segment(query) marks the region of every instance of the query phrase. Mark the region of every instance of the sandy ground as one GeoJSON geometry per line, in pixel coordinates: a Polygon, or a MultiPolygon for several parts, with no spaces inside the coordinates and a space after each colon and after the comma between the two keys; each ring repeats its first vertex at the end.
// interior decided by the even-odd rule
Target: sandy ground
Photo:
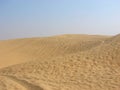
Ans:
{"type": "Polygon", "coordinates": [[[108,36],[88,35],[62,35],[58,36],[49,37],[35,38],[30,38],[22,39],[10,40],[0,41],[0,90],[120,90],[120,35],[113,36],[109,37],[108,36]]]}

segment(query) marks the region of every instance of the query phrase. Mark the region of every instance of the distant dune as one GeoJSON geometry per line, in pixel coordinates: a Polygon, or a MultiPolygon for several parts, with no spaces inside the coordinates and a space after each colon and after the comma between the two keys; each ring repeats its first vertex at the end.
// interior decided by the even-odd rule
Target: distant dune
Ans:
{"type": "Polygon", "coordinates": [[[77,35],[73,34],[69,35],[70,34],[55,36],[50,37],[34,38],[19,39],[11,40],[0,41],[0,90],[120,90],[120,35],[113,36],[83,35],[77,35]]]}

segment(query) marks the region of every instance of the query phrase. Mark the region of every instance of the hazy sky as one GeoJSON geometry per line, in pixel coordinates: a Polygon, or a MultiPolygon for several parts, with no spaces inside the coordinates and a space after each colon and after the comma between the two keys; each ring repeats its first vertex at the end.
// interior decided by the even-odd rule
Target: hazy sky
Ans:
{"type": "Polygon", "coordinates": [[[112,34],[112,35],[120,33],[120,0],[0,0],[0,39],[22,38],[25,37],[32,37],[47,36],[59,34],[108,34],[112,34]]]}

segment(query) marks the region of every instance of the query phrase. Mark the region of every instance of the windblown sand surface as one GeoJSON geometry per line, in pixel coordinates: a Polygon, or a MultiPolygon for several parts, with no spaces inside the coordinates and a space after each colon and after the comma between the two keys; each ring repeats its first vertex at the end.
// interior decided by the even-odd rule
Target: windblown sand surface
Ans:
{"type": "Polygon", "coordinates": [[[120,90],[120,35],[113,36],[109,37],[108,36],[86,35],[62,35],[58,36],[48,37],[38,38],[34,38],[20,39],[12,40],[0,41],[0,90],[120,90]]]}

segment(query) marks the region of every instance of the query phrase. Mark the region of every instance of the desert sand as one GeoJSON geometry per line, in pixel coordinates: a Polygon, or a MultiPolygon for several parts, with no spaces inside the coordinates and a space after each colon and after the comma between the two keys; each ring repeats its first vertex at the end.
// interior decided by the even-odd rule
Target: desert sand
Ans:
{"type": "Polygon", "coordinates": [[[111,36],[91,35],[85,35],[68,34],[64,35],[61,35],[48,37],[32,38],[17,39],[11,40],[6,40],[0,41],[0,90],[120,90],[120,35],[111,36]]]}

